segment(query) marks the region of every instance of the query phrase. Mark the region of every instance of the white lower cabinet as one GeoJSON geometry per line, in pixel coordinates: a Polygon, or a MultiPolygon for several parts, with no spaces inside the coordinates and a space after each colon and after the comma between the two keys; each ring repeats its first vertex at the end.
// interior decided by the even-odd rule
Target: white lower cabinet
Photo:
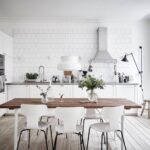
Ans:
{"type": "MultiPolygon", "coordinates": [[[[0,93],[0,104],[2,104],[6,102],[6,98],[5,95],[6,97],[5,93],[0,93]]],[[[7,109],[0,109],[0,117],[7,112],[7,109]]]]}
{"type": "Polygon", "coordinates": [[[85,88],[83,89],[79,88],[78,85],[73,85],[73,90],[72,88],[73,92],[73,98],[87,98],[87,92],[85,88]]]}
{"type": "Polygon", "coordinates": [[[103,88],[105,89],[96,89],[95,91],[98,95],[99,98],[113,98],[114,96],[114,86],[110,85],[108,85],[103,88]]]}
{"type": "Polygon", "coordinates": [[[29,98],[30,97],[29,92],[30,94],[30,86],[28,85],[8,85],[7,88],[7,99],[8,101],[13,99],[14,98],[29,98]]]}
{"type": "MultiPolygon", "coordinates": [[[[52,85],[49,91],[48,92],[48,97],[56,98],[60,97],[60,94],[63,94],[63,97],[66,98],[72,97],[72,85],[52,85]]],[[[30,92],[29,94],[31,98],[40,98],[41,96],[40,97],[41,90],[36,87],[36,85],[30,85],[30,92]]],[[[44,93],[48,87],[48,85],[39,85],[39,87],[40,87],[43,89],[44,93]]]]}
{"type": "MultiPolygon", "coordinates": [[[[48,92],[48,97],[51,97],[56,98],[60,97],[60,94],[63,94],[63,97],[66,98],[72,97],[72,85],[52,85],[49,91],[48,92]]],[[[36,87],[36,85],[30,85],[30,91],[29,95],[31,95],[28,97],[34,98],[38,98],[42,96],[40,96],[41,90],[36,87]]],[[[38,86],[42,88],[40,89],[43,89],[44,93],[48,87],[48,85],[40,85],[38,86]]]]}
{"type": "Polygon", "coordinates": [[[119,85],[115,87],[117,88],[115,89],[116,91],[116,97],[119,98],[126,98],[132,101],[137,102],[138,102],[138,90],[137,92],[138,88],[139,87],[132,85],[128,86],[124,85],[124,86],[119,85]]]}
{"type": "Polygon", "coordinates": [[[52,85],[52,88],[48,94],[49,94],[50,97],[52,93],[52,97],[53,96],[56,98],[60,97],[60,93],[61,95],[62,93],[64,98],[69,98],[73,97],[73,92],[72,88],[73,90],[73,85],[52,85]]]}
{"type": "MultiPolygon", "coordinates": [[[[138,86],[134,85],[106,85],[104,89],[96,89],[95,91],[98,95],[99,98],[126,98],[132,101],[137,102],[138,96],[138,90],[137,92],[138,86]]],[[[61,94],[65,95],[62,97],[67,98],[87,98],[87,93],[86,89],[82,89],[77,86],[79,85],[52,85],[51,88],[48,93],[48,97],[52,97],[56,98],[60,97],[60,93],[61,94]]],[[[41,91],[35,86],[37,85],[7,85],[7,100],[10,100],[14,98],[38,98],[42,97],[40,95],[41,91]]],[[[48,85],[38,85],[45,91],[47,90],[48,85]]]]}

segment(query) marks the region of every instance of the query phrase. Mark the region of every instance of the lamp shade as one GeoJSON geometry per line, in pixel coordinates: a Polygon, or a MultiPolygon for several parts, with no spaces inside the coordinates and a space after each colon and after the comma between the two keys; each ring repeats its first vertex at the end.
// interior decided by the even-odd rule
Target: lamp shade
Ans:
{"type": "Polygon", "coordinates": [[[126,62],[128,62],[127,55],[125,55],[122,59],[121,61],[126,62]]]}
{"type": "Polygon", "coordinates": [[[57,65],[58,70],[69,71],[77,70],[81,70],[81,65],[79,61],[79,57],[77,56],[61,56],[61,61],[58,65],[58,67],[57,65]]]}

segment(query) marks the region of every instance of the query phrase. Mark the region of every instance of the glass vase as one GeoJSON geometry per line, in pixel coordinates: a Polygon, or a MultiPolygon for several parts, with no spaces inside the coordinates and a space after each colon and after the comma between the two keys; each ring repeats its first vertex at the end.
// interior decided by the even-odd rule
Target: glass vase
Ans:
{"type": "Polygon", "coordinates": [[[95,90],[90,90],[92,91],[88,92],[88,100],[92,102],[97,102],[98,98],[98,95],[93,91],[95,90]]]}
{"type": "Polygon", "coordinates": [[[41,97],[41,102],[43,103],[47,103],[48,101],[47,95],[46,97],[42,96],[41,97]]]}

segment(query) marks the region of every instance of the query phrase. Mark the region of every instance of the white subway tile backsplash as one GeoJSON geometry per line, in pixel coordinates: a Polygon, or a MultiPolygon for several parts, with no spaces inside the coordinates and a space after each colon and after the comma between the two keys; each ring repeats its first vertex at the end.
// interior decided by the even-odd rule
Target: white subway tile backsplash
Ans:
{"type": "MultiPolygon", "coordinates": [[[[47,25],[45,24],[41,26],[36,26],[20,28],[14,30],[14,80],[17,81],[19,80],[22,81],[24,80],[24,76],[26,72],[38,72],[38,67],[41,65],[45,65],[46,75],[48,77],[54,74],[62,75],[62,72],[57,70],[57,65],[62,55],[77,55],[82,58],[83,68],[87,69],[89,60],[94,57],[97,49],[97,39],[96,30],[96,26],[89,23],[88,25],[80,23],[74,23],[70,24],[64,23],[54,23],[47,25]]],[[[109,25],[108,30],[108,49],[112,56],[118,59],[118,71],[128,73],[126,74],[132,73],[131,74],[136,72],[136,68],[131,60],[130,65],[125,64],[120,62],[121,56],[132,51],[133,52],[138,53],[133,48],[135,47],[134,36],[134,30],[132,26],[127,27],[113,26],[109,25]]],[[[102,75],[107,80],[112,80],[113,76],[113,65],[107,64],[94,64],[94,69],[93,73],[98,76],[102,75]]]]}

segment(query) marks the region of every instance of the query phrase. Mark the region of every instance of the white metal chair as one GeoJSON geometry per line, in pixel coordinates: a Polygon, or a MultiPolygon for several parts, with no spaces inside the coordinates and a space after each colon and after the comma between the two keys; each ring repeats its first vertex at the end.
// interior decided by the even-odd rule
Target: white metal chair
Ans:
{"type": "Polygon", "coordinates": [[[126,149],[126,147],[123,134],[119,127],[120,125],[121,118],[124,114],[124,106],[118,106],[116,107],[105,107],[103,108],[101,113],[102,113],[103,120],[104,122],[92,124],[90,125],[88,133],[87,145],[86,150],[88,150],[88,146],[89,142],[90,134],[91,129],[96,130],[94,131],[102,132],[101,137],[101,150],[103,149],[103,138],[105,141],[104,136],[106,132],[106,146],[107,150],[108,150],[108,132],[115,132],[113,133],[120,132],[121,134],[121,138],[122,138],[125,149],[126,149]]]}
{"type": "Polygon", "coordinates": [[[84,135],[85,121],[88,120],[100,120],[101,123],[103,121],[101,115],[100,111],[98,109],[86,108],[86,112],[82,120],[81,119],[81,124],[83,120],[83,133],[84,135]]]}
{"type": "Polygon", "coordinates": [[[26,121],[24,127],[24,128],[20,133],[18,142],[17,146],[17,150],[19,149],[19,145],[22,133],[25,131],[28,131],[29,135],[28,133],[28,148],[30,148],[30,131],[34,129],[40,130],[44,133],[45,139],[46,149],[48,150],[48,146],[47,139],[48,127],[49,129],[50,125],[48,122],[45,122],[39,121],[40,117],[47,112],[47,106],[45,105],[36,105],[26,104],[22,104],[21,107],[21,112],[25,117],[26,121]]]}
{"type": "MultiPolygon", "coordinates": [[[[44,114],[40,117],[40,121],[42,121],[44,117],[45,119],[46,117],[46,121],[49,122],[49,119],[54,118],[55,118],[55,108],[50,108],[52,109],[46,109],[48,110],[44,113],[46,114],[44,114]]],[[[52,137],[52,130],[50,125],[51,139],[52,137]]],[[[40,130],[38,130],[37,133],[38,136],[40,130]]],[[[52,140],[52,146],[53,144],[53,138],[52,140]]]]}
{"type": "Polygon", "coordinates": [[[57,137],[60,135],[65,134],[74,133],[80,136],[80,140],[81,148],[82,150],[82,145],[83,143],[83,147],[85,150],[84,143],[82,132],[83,127],[81,125],[77,125],[77,121],[81,119],[84,115],[84,108],[80,107],[57,107],[55,111],[55,117],[64,122],[62,123],[64,124],[60,124],[55,127],[56,133],[54,145],[53,149],[56,150],[57,141],[57,137]]]}

